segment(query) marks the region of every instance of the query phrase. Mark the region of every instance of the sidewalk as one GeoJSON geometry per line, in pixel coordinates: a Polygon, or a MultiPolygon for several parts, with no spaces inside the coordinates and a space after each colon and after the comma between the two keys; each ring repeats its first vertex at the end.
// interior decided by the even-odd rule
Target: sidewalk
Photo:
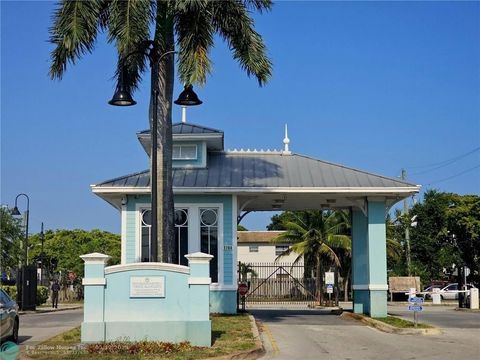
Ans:
{"type": "Polygon", "coordinates": [[[19,311],[19,315],[29,314],[36,313],[42,313],[57,312],[61,311],[78,309],[83,308],[83,301],[82,303],[78,302],[80,303],[60,303],[58,304],[58,308],[53,308],[52,309],[51,304],[44,304],[36,307],[36,310],[33,310],[19,311]]]}

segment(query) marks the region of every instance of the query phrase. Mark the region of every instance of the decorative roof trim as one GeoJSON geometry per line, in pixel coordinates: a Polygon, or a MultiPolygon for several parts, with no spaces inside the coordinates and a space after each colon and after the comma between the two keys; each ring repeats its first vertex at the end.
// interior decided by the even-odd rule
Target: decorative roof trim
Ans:
{"type": "MultiPolygon", "coordinates": [[[[395,187],[208,187],[210,188],[202,187],[174,187],[174,192],[178,194],[187,193],[237,193],[295,193],[323,193],[327,194],[338,193],[353,194],[351,193],[366,194],[377,194],[416,193],[420,191],[420,185],[415,186],[395,187]]],[[[92,192],[99,194],[105,193],[142,194],[150,194],[150,187],[120,187],[91,185],[92,192]]]]}

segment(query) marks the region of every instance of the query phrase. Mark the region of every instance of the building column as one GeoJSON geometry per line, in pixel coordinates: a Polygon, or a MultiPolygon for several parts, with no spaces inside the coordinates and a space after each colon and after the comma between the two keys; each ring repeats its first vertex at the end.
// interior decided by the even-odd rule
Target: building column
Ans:
{"type": "Polygon", "coordinates": [[[369,199],[367,202],[367,216],[360,209],[353,209],[352,214],[352,277],[353,299],[353,309],[355,313],[360,313],[367,314],[372,317],[387,317],[387,292],[388,288],[387,281],[386,247],[385,204],[384,200],[373,200],[369,199]]]}

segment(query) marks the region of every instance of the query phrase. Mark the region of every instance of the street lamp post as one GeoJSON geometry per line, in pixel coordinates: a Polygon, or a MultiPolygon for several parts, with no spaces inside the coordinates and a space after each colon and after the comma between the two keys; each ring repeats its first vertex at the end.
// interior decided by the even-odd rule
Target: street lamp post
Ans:
{"type": "MultiPolygon", "coordinates": [[[[27,208],[25,212],[25,229],[24,252],[24,261],[22,269],[22,273],[21,296],[21,310],[25,309],[25,293],[26,273],[25,269],[28,264],[28,240],[29,228],[28,230],[29,224],[29,196],[23,193],[21,193],[16,196],[15,200],[15,204],[11,214],[15,216],[20,216],[21,214],[18,208],[18,198],[23,195],[27,201],[27,208]]],[[[17,280],[18,282],[18,277],[17,280]]]]}
{"type": "Polygon", "coordinates": [[[26,198],[27,202],[27,209],[25,212],[25,231],[24,252],[24,265],[26,266],[28,263],[28,239],[29,229],[28,231],[29,225],[29,196],[23,193],[21,193],[16,196],[15,200],[15,204],[11,214],[15,216],[20,216],[21,214],[19,210],[17,205],[19,196],[23,196],[26,198]]]}
{"type": "MultiPolygon", "coordinates": [[[[157,222],[158,218],[157,203],[158,186],[157,185],[157,158],[158,136],[157,132],[158,118],[157,110],[158,108],[158,88],[152,88],[151,96],[153,96],[153,121],[151,135],[151,224],[150,247],[150,252],[149,256],[150,262],[156,262],[158,255],[157,238],[158,240],[158,229],[157,222]]],[[[149,57],[151,68],[157,67],[161,60],[163,60],[166,56],[175,54],[175,51],[168,51],[164,53],[156,59],[153,57],[153,42],[149,42],[148,52],[136,51],[129,53],[121,60],[120,78],[115,92],[112,98],[109,102],[110,105],[119,106],[131,106],[136,104],[132,97],[128,83],[126,67],[126,60],[133,54],[143,53],[149,57]]],[[[183,106],[193,106],[202,104],[191,85],[187,85],[174,103],[183,106]]]]}

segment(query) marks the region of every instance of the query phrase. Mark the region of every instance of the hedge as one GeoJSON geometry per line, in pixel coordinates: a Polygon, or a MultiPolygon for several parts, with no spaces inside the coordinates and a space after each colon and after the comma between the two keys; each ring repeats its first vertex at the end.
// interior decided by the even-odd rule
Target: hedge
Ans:
{"type": "MultiPolygon", "coordinates": [[[[44,286],[37,286],[37,290],[36,303],[37,306],[46,303],[48,299],[49,295],[49,291],[48,287],[44,286]]],[[[17,287],[13,285],[1,285],[0,288],[4,290],[13,300],[16,300],[17,294],[17,287]]]]}

